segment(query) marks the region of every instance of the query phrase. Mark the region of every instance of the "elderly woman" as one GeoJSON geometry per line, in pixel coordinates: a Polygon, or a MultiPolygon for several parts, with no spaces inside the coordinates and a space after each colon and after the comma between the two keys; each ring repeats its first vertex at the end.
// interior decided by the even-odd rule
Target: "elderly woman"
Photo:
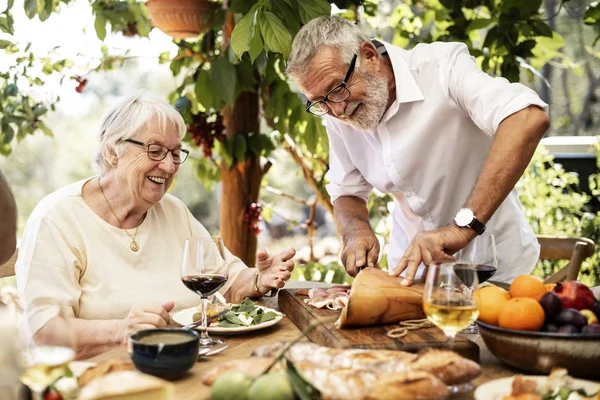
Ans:
{"type": "MultiPolygon", "coordinates": [[[[174,308],[187,308],[199,304],[199,297],[186,289],[179,277],[185,238],[209,236],[208,232],[191,214],[184,204],[167,192],[188,152],[182,148],[181,140],[187,130],[181,115],[166,102],[145,95],[129,97],[106,112],[100,128],[100,148],[93,162],[100,174],[61,189],[45,197],[37,206],[27,222],[16,265],[17,285],[25,305],[24,334],[41,340],[52,332],[57,313],[57,304],[67,304],[74,317],[79,359],[92,356],[123,342],[133,330],[166,326],[170,321],[169,312],[174,308]]],[[[289,249],[273,257],[260,251],[256,270],[248,268],[237,258],[228,253],[229,279],[219,292],[230,302],[238,302],[247,297],[259,297],[284,286],[292,271],[294,250],[289,249]]]]}

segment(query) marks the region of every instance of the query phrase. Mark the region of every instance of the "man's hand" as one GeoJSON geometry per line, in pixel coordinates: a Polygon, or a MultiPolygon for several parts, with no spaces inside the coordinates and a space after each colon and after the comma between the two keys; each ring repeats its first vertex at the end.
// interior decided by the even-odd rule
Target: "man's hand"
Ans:
{"type": "Polygon", "coordinates": [[[169,313],[174,307],[174,302],[168,302],[162,305],[153,303],[145,304],[137,304],[132,306],[127,316],[120,323],[118,335],[121,341],[126,342],[130,334],[136,331],[161,327],[166,327],[170,322],[170,317],[169,313]]]}
{"type": "Polygon", "coordinates": [[[452,254],[467,246],[470,241],[477,235],[471,228],[461,228],[452,224],[450,224],[434,230],[417,233],[395,269],[389,273],[393,276],[399,276],[402,272],[406,270],[406,274],[401,284],[408,286],[412,285],[415,276],[418,268],[422,261],[428,267],[431,263],[454,261],[452,254]]]}
{"type": "Polygon", "coordinates": [[[256,268],[259,273],[258,288],[261,293],[266,293],[273,289],[279,289],[284,287],[284,282],[288,280],[294,267],[294,263],[291,260],[295,254],[295,250],[290,248],[270,257],[266,250],[262,250],[257,253],[257,257],[256,268]]]}
{"type": "Polygon", "coordinates": [[[376,264],[378,259],[380,248],[379,242],[371,230],[366,230],[348,235],[344,240],[344,247],[341,256],[341,260],[348,274],[355,277],[359,271],[361,269],[365,267],[374,267],[376,264]]]}

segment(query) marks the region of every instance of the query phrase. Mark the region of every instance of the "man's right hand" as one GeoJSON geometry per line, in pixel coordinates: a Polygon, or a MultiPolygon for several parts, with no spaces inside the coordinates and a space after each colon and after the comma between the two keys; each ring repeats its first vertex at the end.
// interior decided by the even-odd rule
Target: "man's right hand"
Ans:
{"type": "Polygon", "coordinates": [[[344,246],[341,256],[341,260],[348,274],[355,277],[361,268],[368,267],[374,267],[376,264],[378,259],[380,248],[379,242],[373,232],[364,230],[364,231],[354,233],[345,235],[344,246]]]}
{"type": "Polygon", "coordinates": [[[147,329],[151,329],[159,327],[166,327],[170,322],[170,317],[169,313],[174,307],[174,302],[168,302],[161,305],[156,303],[149,303],[133,305],[128,314],[120,323],[120,328],[118,333],[120,340],[126,343],[130,334],[134,332],[147,329]]]}

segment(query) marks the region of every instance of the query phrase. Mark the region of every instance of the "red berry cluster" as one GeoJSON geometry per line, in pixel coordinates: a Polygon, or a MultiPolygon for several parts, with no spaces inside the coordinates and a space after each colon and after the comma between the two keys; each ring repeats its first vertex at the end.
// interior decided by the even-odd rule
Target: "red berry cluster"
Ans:
{"type": "Polygon", "coordinates": [[[84,78],[80,76],[75,76],[74,78],[78,85],[75,89],[76,92],[78,93],[82,93],[86,86],[88,81],[84,78]]]}
{"type": "Polygon", "coordinates": [[[242,217],[244,222],[248,222],[250,230],[257,236],[263,229],[262,224],[263,219],[261,215],[262,209],[261,203],[252,202],[244,212],[242,217]]]}
{"type": "Polygon", "coordinates": [[[211,114],[201,113],[194,116],[194,121],[188,125],[188,133],[190,136],[192,144],[199,147],[202,145],[204,157],[208,158],[212,158],[212,150],[215,139],[221,141],[225,139],[225,129],[223,123],[223,119],[221,115],[217,113],[211,114]]]}

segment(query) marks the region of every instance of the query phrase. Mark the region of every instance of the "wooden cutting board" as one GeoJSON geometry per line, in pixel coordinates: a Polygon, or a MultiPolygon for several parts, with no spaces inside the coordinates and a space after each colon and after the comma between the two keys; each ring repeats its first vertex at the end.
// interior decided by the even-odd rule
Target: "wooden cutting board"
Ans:
{"type": "Polygon", "coordinates": [[[451,345],[441,330],[434,327],[409,331],[407,335],[401,338],[390,338],[385,334],[390,330],[399,326],[395,324],[380,326],[340,329],[335,328],[335,321],[340,312],[326,309],[318,309],[305,303],[306,295],[296,295],[296,289],[281,289],[278,295],[278,303],[280,308],[300,330],[304,330],[315,318],[328,318],[328,321],[318,326],[307,335],[310,340],[320,345],[329,347],[338,348],[385,349],[415,352],[430,348],[439,348],[450,349],[474,361],[479,362],[479,346],[459,334],[451,345]]]}

